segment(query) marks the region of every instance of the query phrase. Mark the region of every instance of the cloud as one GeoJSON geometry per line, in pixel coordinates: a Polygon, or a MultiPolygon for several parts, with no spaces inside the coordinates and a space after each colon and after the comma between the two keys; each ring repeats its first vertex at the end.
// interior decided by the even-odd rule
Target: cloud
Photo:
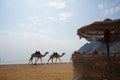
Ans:
{"type": "Polygon", "coordinates": [[[118,4],[118,2],[113,3],[115,4],[111,3],[107,4],[109,3],[102,3],[98,4],[98,9],[100,9],[103,16],[112,15],[117,13],[120,12],[120,4],[118,4]]]}
{"type": "Polygon", "coordinates": [[[53,1],[48,3],[49,6],[54,7],[57,9],[62,9],[66,7],[66,3],[65,2],[57,1],[59,0],[55,0],[53,1]]]}
{"type": "Polygon", "coordinates": [[[13,35],[15,32],[8,30],[0,30],[0,34],[1,36],[4,35],[13,35]]]}
{"type": "Polygon", "coordinates": [[[98,4],[98,8],[102,10],[106,7],[106,3],[100,3],[102,4],[98,4]]]}
{"type": "Polygon", "coordinates": [[[58,14],[58,19],[65,22],[73,15],[70,13],[62,12],[58,14]]]}
{"type": "Polygon", "coordinates": [[[48,19],[56,21],[57,19],[58,18],[52,17],[48,17],[48,19]]]}
{"type": "Polygon", "coordinates": [[[28,20],[34,24],[35,24],[40,21],[41,17],[40,19],[40,16],[28,16],[28,20]]]}
{"type": "Polygon", "coordinates": [[[112,7],[108,9],[104,10],[103,16],[104,15],[105,16],[110,14],[114,14],[120,11],[120,6],[115,6],[117,7],[112,7]]]}
{"type": "MultiPolygon", "coordinates": [[[[58,21],[67,22],[72,15],[72,13],[63,11],[60,11],[57,13],[54,14],[56,15],[48,17],[50,20],[58,21]]],[[[54,0],[50,2],[49,1],[48,6],[53,7],[55,7],[57,9],[65,9],[67,5],[66,5],[65,1],[58,0],[54,0]]]]}
{"type": "Polygon", "coordinates": [[[51,20],[58,21],[67,22],[68,21],[71,16],[72,18],[72,13],[66,12],[61,12],[55,15],[57,16],[54,17],[47,17],[51,20]]]}
{"type": "Polygon", "coordinates": [[[21,25],[23,27],[31,27],[35,25],[39,25],[42,19],[41,16],[28,16],[27,18],[26,16],[26,20],[23,24],[22,22],[21,25]]]}

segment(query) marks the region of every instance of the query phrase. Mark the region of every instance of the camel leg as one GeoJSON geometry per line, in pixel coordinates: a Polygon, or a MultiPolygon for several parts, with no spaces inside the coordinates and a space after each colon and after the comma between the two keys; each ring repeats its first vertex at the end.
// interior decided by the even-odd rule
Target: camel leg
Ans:
{"type": "Polygon", "coordinates": [[[35,60],[35,64],[37,64],[37,63],[39,59],[39,58],[38,56],[35,60]]]}
{"type": "Polygon", "coordinates": [[[33,59],[31,59],[31,63],[33,64],[33,59]]]}
{"type": "Polygon", "coordinates": [[[31,60],[31,64],[33,64],[33,57],[31,57],[30,62],[31,60]]]}
{"type": "Polygon", "coordinates": [[[37,58],[36,63],[38,62],[39,58],[37,58]]]}
{"type": "Polygon", "coordinates": [[[61,63],[62,63],[61,59],[59,58],[58,58],[61,63]]]}
{"type": "Polygon", "coordinates": [[[41,64],[43,64],[42,59],[43,58],[40,58],[41,62],[41,64]]]}
{"type": "Polygon", "coordinates": [[[57,63],[57,59],[56,57],[56,62],[54,63],[57,63]]]}
{"type": "Polygon", "coordinates": [[[51,60],[53,64],[53,57],[51,60]]]}
{"type": "Polygon", "coordinates": [[[48,63],[51,58],[49,58],[47,62],[48,63]]]}
{"type": "Polygon", "coordinates": [[[28,63],[29,65],[31,60],[29,58],[29,63],[28,63]]]}
{"type": "Polygon", "coordinates": [[[31,57],[29,60],[29,64],[32,63],[33,58],[31,57]]]}
{"type": "Polygon", "coordinates": [[[33,64],[37,64],[38,59],[35,58],[35,63],[33,64]]]}

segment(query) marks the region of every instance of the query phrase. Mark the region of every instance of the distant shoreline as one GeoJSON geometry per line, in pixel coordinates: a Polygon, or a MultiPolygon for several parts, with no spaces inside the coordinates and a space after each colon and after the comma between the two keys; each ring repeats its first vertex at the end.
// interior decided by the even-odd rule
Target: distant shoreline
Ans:
{"type": "MultiPolygon", "coordinates": [[[[14,65],[12,66],[17,65],[34,65],[36,64],[32,64],[22,63],[21,64],[19,63],[17,64],[0,64],[0,66],[10,66],[14,65]]],[[[62,63],[53,63],[54,64],[72,64],[69,62],[64,62],[62,63]]],[[[42,63],[44,64],[39,63],[35,65],[43,65],[48,64],[46,63],[42,63]]],[[[52,63],[47,63],[50,64],[52,64],[52,63]]]]}

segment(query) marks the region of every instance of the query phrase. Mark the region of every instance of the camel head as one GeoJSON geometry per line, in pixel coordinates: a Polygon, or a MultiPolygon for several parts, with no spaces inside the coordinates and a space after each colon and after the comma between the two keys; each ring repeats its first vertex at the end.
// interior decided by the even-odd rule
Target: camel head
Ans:
{"type": "Polygon", "coordinates": [[[48,54],[50,52],[45,52],[45,54],[48,54]]]}
{"type": "Polygon", "coordinates": [[[62,56],[66,54],[64,53],[62,53],[62,56]]]}

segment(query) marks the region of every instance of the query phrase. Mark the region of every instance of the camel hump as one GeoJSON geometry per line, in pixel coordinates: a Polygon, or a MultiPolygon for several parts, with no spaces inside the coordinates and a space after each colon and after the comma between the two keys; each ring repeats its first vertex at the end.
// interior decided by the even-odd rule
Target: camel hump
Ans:
{"type": "Polygon", "coordinates": [[[59,53],[55,52],[52,54],[57,56],[58,54],[59,53]]]}
{"type": "Polygon", "coordinates": [[[35,54],[41,54],[40,51],[36,51],[35,54]]]}

